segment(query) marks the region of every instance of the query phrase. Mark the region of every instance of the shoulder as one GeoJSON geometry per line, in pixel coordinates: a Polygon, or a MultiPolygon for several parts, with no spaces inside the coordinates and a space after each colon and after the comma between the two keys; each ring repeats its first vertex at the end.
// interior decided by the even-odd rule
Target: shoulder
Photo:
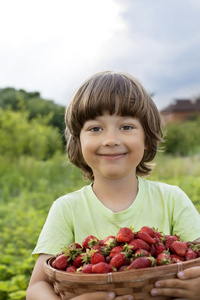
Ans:
{"type": "Polygon", "coordinates": [[[75,204],[78,200],[79,204],[82,202],[81,200],[85,199],[84,200],[89,198],[92,191],[91,185],[86,185],[80,189],[67,194],[60,197],[54,201],[54,205],[60,206],[68,204],[75,204]]]}
{"type": "Polygon", "coordinates": [[[178,186],[169,184],[164,182],[150,180],[148,179],[139,177],[139,182],[144,185],[148,188],[156,189],[171,190],[180,190],[180,188],[178,186]]]}
{"type": "Polygon", "coordinates": [[[166,197],[170,196],[177,199],[179,197],[186,196],[186,195],[182,189],[181,191],[181,188],[175,185],[168,184],[163,182],[156,181],[152,181],[147,179],[141,178],[139,178],[139,182],[143,188],[144,188],[147,193],[158,195],[161,195],[166,198],[166,197]]]}

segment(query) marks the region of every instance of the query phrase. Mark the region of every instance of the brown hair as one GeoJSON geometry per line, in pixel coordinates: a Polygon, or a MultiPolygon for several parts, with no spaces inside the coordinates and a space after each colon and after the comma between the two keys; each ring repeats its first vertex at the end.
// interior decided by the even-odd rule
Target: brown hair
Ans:
{"type": "Polygon", "coordinates": [[[142,160],[136,169],[136,173],[141,176],[150,174],[153,165],[147,164],[152,161],[157,153],[158,143],[162,141],[163,134],[161,127],[161,121],[160,114],[154,102],[139,82],[129,74],[120,72],[105,71],[96,74],[92,76],[83,83],[77,91],[71,101],[66,110],[65,116],[66,130],[67,151],[69,159],[71,162],[83,171],[85,178],[92,180],[94,179],[92,170],[86,163],[82,155],[80,140],[80,133],[85,122],[96,117],[101,115],[106,111],[111,115],[115,113],[121,116],[129,116],[138,118],[142,125],[145,133],[146,139],[145,141],[147,148],[144,153],[142,160]],[[120,106],[116,104],[120,102],[120,106]]]}

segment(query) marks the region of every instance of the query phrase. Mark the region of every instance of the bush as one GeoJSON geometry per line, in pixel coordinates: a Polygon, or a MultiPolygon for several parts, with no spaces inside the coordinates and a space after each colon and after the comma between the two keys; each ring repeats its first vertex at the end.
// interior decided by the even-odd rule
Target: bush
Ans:
{"type": "Polygon", "coordinates": [[[198,120],[183,122],[185,123],[176,122],[169,124],[166,125],[167,134],[165,138],[166,141],[164,145],[167,153],[175,155],[178,155],[185,156],[193,154],[198,153],[200,152],[200,137],[199,133],[200,119],[196,119],[198,120]]]}
{"type": "Polygon", "coordinates": [[[28,111],[19,111],[15,112],[9,109],[5,110],[0,108],[0,139],[1,141],[0,154],[5,154],[11,157],[18,157],[22,155],[29,155],[34,157],[38,159],[47,159],[51,157],[54,153],[63,149],[61,137],[59,133],[57,128],[47,125],[47,117],[28,120],[28,111]]]}

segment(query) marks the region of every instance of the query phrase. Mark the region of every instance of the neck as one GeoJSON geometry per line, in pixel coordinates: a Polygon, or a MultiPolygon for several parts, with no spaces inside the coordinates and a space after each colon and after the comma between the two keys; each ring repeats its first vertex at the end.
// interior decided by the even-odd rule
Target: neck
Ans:
{"type": "Polygon", "coordinates": [[[93,190],[99,200],[107,207],[114,212],[118,212],[122,211],[126,209],[132,204],[136,197],[138,192],[138,181],[136,176],[131,176],[121,179],[104,179],[102,180],[99,178],[95,180],[94,179],[93,190]]]}

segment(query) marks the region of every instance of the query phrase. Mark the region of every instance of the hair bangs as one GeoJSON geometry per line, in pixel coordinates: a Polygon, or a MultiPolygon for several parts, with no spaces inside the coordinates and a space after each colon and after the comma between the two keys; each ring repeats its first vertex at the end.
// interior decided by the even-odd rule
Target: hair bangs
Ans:
{"type": "Polygon", "coordinates": [[[86,121],[94,118],[101,115],[105,112],[107,112],[111,115],[115,114],[123,116],[130,116],[140,118],[144,115],[143,91],[141,90],[139,85],[135,84],[130,78],[128,78],[122,74],[110,73],[98,76],[92,80],[86,85],[82,91],[81,96],[82,101],[80,101],[76,111],[77,115],[77,119],[81,122],[81,128],[86,121]]]}

